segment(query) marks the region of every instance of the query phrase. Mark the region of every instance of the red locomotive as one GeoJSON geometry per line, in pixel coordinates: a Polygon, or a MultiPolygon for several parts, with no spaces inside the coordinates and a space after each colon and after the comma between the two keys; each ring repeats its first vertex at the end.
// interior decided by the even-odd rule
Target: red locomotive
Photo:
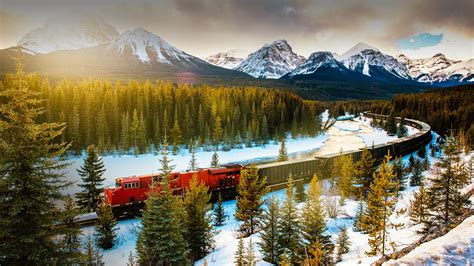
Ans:
{"type": "MultiPolygon", "coordinates": [[[[147,198],[147,194],[149,190],[152,180],[158,180],[161,175],[148,175],[125,177],[116,179],[115,187],[104,188],[105,203],[113,208],[114,213],[119,214],[126,212],[135,212],[141,208],[147,198]]],[[[170,185],[175,194],[184,194],[185,189],[189,187],[189,183],[193,175],[197,175],[199,181],[207,185],[213,194],[220,191],[225,195],[234,192],[239,182],[241,165],[228,165],[216,168],[212,168],[200,169],[196,171],[176,172],[170,174],[170,185]]]]}

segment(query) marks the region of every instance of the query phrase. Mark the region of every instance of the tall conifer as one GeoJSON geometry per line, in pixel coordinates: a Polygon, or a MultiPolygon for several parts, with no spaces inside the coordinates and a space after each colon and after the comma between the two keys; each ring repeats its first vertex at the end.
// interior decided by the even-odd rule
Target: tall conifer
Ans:
{"type": "Polygon", "coordinates": [[[278,263],[280,256],[281,248],[278,241],[279,240],[278,221],[280,214],[280,204],[277,198],[271,197],[267,202],[267,207],[263,215],[262,220],[262,231],[260,232],[260,236],[261,240],[259,244],[264,261],[274,264],[278,263]]]}
{"type": "Polygon", "coordinates": [[[83,210],[87,212],[92,212],[97,209],[100,195],[102,192],[102,184],[105,178],[101,177],[106,170],[101,158],[98,154],[96,148],[93,146],[87,146],[87,156],[84,160],[83,165],[77,171],[80,176],[82,180],[82,184],[78,184],[84,190],[77,194],[77,198],[78,204],[81,208],[83,210]]]}

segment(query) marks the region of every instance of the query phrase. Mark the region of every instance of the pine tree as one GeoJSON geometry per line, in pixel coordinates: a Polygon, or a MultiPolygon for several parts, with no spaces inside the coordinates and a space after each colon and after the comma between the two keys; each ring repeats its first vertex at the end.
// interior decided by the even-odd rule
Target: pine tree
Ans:
{"type": "Polygon", "coordinates": [[[127,266],[135,266],[136,264],[135,257],[132,251],[130,251],[128,259],[127,266]]]}
{"type": "Polygon", "coordinates": [[[103,260],[103,256],[100,251],[96,248],[93,240],[91,236],[92,235],[88,235],[85,250],[83,261],[83,265],[91,266],[95,266],[104,265],[103,260]]]}
{"type": "Polygon", "coordinates": [[[156,183],[152,184],[145,207],[143,211],[142,228],[138,235],[137,246],[138,259],[140,264],[149,264],[153,265],[160,264],[183,264],[187,263],[186,255],[187,257],[186,243],[183,236],[183,223],[181,209],[180,199],[173,195],[170,185],[169,177],[174,167],[170,165],[168,145],[165,135],[160,161],[162,165],[159,186],[159,191],[156,183]]]}
{"type": "Polygon", "coordinates": [[[420,182],[420,187],[418,192],[414,192],[413,198],[410,202],[409,215],[412,221],[416,223],[425,223],[429,220],[427,220],[428,216],[429,200],[429,196],[424,186],[424,182],[420,182]]]}
{"type": "Polygon", "coordinates": [[[342,255],[349,252],[350,244],[352,243],[350,243],[347,231],[347,227],[344,226],[341,230],[338,236],[337,243],[337,251],[336,262],[338,262],[342,261],[342,255]]]}
{"type": "Polygon", "coordinates": [[[211,167],[218,167],[219,165],[219,160],[217,150],[217,146],[214,150],[214,152],[212,156],[211,165],[211,167]]]}
{"type": "Polygon", "coordinates": [[[469,183],[469,176],[461,156],[461,150],[457,143],[457,142],[452,133],[450,134],[443,146],[444,156],[440,158],[436,165],[442,171],[431,179],[431,186],[428,190],[428,194],[430,195],[429,205],[430,215],[429,219],[430,223],[426,226],[435,225],[440,225],[445,226],[451,224],[455,218],[465,213],[469,207],[469,200],[467,196],[463,195],[459,190],[469,183]]]}
{"type": "Polygon", "coordinates": [[[285,251],[280,257],[280,266],[291,266],[291,264],[288,256],[285,251]]]}
{"type": "Polygon", "coordinates": [[[397,182],[398,182],[398,191],[402,191],[405,190],[408,177],[406,172],[406,168],[403,162],[401,157],[399,157],[394,160],[393,161],[393,172],[395,173],[397,182]]]}
{"type": "Polygon", "coordinates": [[[202,258],[208,254],[214,247],[214,239],[213,241],[214,232],[212,226],[212,217],[210,213],[211,208],[209,203],[211,196],[206,185],[198,180],[197,174],[194,174],[189,184],[189,188],[187,188],[184,200],[184,208],[186,213],[186,217],[184,221],[184,226],[186,230],[185,239],[188,245],[190,251],[190,255],[193,260],[197,260],[202,258]]]}
{"type": "Polygon", "coordinates": [[[309,247],[314,243],[319,243],[324,254],[320,261],[324,264],[328,264],[331,263],[331,257],[334,247],[329,236],[324,234],[326,227],[322,206],[320,198],[321,192],[321,186],[316,175],[315,174],[309,185],[308,196],[303,208],[302,227],[301,229],[303,238],[309,249],[309,247]]]}
{"type": "Polygon", "coordinates": [[[99,246],[105,249],[109,249],[113,247],[113,243],[116,237],[117,223],[112,212],[111,207],[106,204],[103,204],[98,212],[98,221],[96,225],[96,238],[99,246]]]}
{"type": "MultiPolygon", "coordinates": [[[[298,263],[300,259],[299,255],[301,251],[301,226],[298,215],[298,211],[296,205],[294,193],[293,180],[291,174],[288,180],[288,185],[286,191],[286,197],[282,205],[278,227],[279,231],[279,244],[283,251],[282,253],[286,253],[292,263],[298,263]]],[[[307,196],[310,198],[310,195],[307,196]]]]}
{"type": "Polygon", "coordinates": [[[194,171],[198,169],[198,165],[196,156],[196,152],[195,147],[191,144],[189,148],[191,154],[191,158],[189,164],[189,169],[192,171],[194,171]]]}
{"type": "Polygon", "coordinates": [[[278,243],[279,237],[278,225],[278,220],[280,216],[280,204],[277,198],[271,197],[267,202],[267,207],[262,217],[262,230],[260,233],[260,237],[261,239],[259,245],[263,256],[263,260],[269,263],[276,264],[278,263],[280,256],[281,248],[278,243]]]}
{"type": "Polygon", "coordinates": [[[305,265],[332,265],[333,263],[328,264],[324,262],[325,258],[325,251],[323,250],[323,246],[317,241],[310,244],[307,249],[307,254],[305,260],[305,265]]]}
{"type": "Polygon", "coordinates": [[[218,115],[215,120],[215,122],[214,127],[212,135],[214,144],[215,145],[217,146],[220,142],[222,138],[223,134],[222,124],[221,119],[218,115]]]}
{"type": "Polygon", "coordinates": [[[424,145],[418,150],[417,154],[419,157],[423,159],[426,158],[426,146],[424,145]]]}
{"type": "Polygon", "coordinates": [[[83,165],[77,171],[80,176],[82,180],[82,184],[78,184],[84,190],[77,194],[78,203],[82,210],[89,212],[94,212],[98,207],[99,198],[102,191],[101,187],[104,180],[106,180],[102,176],[106,169],[105,168],[101,158],[98,154],[96,148],[93,146],[87,146],[87,156],[84,160],[83,165]]]}
{"type": "Polygon", "coordinates": [[[285,138],[283,138],[280,145],[279,152],[277,159],[277,161],[281,162],[282,161],[288,161],[289,158],[288,157],[287,150],[285,142],[285,138]]]}
{"type": "Polygon", "coordinates": [[[301,180],[296,182],[296,192],[295,197],[297,202],[300,203],[305,201],[306,196],[304,188],[304,180],[301,180]]]}
{"type": "Polygon", "coordinates": [[[244,258],[245,264],[245,265],[252,266],[256,265],[256,259],[254,247],[252,240],[252,238],[249,238],[248,246],[247,246],[244,258]]]}
{"type": "Polygon", "coordinates": [[[339,190],[340,196],[344,199],[348,197],[353,193],[353,189],[352,185],[354,173],[354,164],[351,156],[347,154],[344,158],[344,159],[340,173],[340,179],[338,183],[339,190]]]}
{"type": "Polygon", "coordinates": [[[392,167],[389,163],[391,157],[389,153],[385,158],[384,162],[381,164],[378,173],[374,173],[374,182],[370,185],[370,189],[367,200],[367,206],[362,223],[362,229],[369,233],[369,239],[368,241],[371,249],[366,255],[374,256],[380,253],[384,257],[387,238],[387,230],[390,225],[390,221],[389,218],[393,211],[393,208],[396,202],[396,189],[397,185],[392,167]]]}
{"type": "Polygon", "coordinates": [[[269,191],[266,187],[266,177],[261,178],[258,173],[258,168],[254,165],[241,170],[240,179],[237,189],[237,207],[235,215],[236,219],[243,222],[240,226],[239,231],[242,236],[248,236],[255,233],[260,227],[260,220],[263,209],[262,207],[265,201],[264,202],[263,196],[269,191]]]}
{"type": "Polygon", "coordinates": [[[353,229],[353,231],[358,232],[363,232],[362,224],[363,224],[362,220],[363,220],[365,211],[363,197],[364,196],[360,195],[359,200],[359,202],[356,214],[354,218],[353,229]]]}
{"type": "Polygon", "coordinates": [[[405,125],[405,121],[404,117],[401,117],[400,123],[398,128],[397,135],[400,138],[405,137],[407,135],[408,131],[406,126],[405,125]]]}
{"type": "Polygon", "coordinates": [[[64,233],[62,237],[62,244],[64,252],[63,257],[59,259],[59,264],[75,264],[79,263],[82,258],[82,255],[80,249],[81,245],[80,238],[81,231],[79,226],[76,222],[75,219],[79,212],[78,208],[76,207],[72,198],[69,196],[65,198],[64,213],[64,217],[61,224],[64,228],[64,233]]]}
{"type": "Polygon", "coordinates": [[[213,209],[214,219],[214,225],[217,226],[222,226],[227,218],[223,205],[223,201],[221,193],[219,192],[217,204],[215,208],[213,209]]]}
{"type": "Polygon", "coordinates": [[[386,129],[388,133],[392,135],[396,135],[397,133],[397,127],[395,115],[393,110],[392,110],[386,122],[386,129]]]}
{"type": "Polygon", "coordinates": [[[245,264],[244,255],[245,257],[245,251],[244,242],[243,238],[240,238],[238,244],[238,245],[234,258],[235,258],[234,262],[236,266],[244,266],[245,264]]]}
{"type": "Polygon", "coordinates": [[[367,149],[364,149],[361,155],[361,159],[356,163],[355,168],[355,178],[354,183],[357,188],[356,195],[358,195],[361,193],[365,197],[373,179],[373,175],[375,167],[375,160],[372,155],[371,151],[367,149]]]}
{"type": "Polygon", "coordinates": [[[0,88],[0,162],[0,247],[0,265],[30,265],[51,264],[62,255],[61,243],[55,240],[63,234],[63,228],[58,225],[63,217],[63,212],[58,205],[65,198],[60,191],[68,185],[63,179],[66,164],[61,158],[68,146],[60,141],[64,128],[64,124],[52,123],[37,123],[44,110],[41,106],[44,102],[41,93],[33,88],[29,78],[23,71],[22,59],[17,59],[17,68],[15,74],[7,74],[0,88]]]}
{"type": "Polygon", "coordinates": [[[414,158],[412,163],[411,163],[409,168],[411,169],[412,175],[410,181],[410,186],[416,186],[420,185],[422,178],[422,164],[420,160],[416,158],[414,158]]]}

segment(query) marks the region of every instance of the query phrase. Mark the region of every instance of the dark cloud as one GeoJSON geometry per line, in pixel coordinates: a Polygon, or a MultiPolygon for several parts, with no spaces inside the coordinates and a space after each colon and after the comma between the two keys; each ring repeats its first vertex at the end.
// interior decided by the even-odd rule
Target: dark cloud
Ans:
{"type": "Polygon", "coordinates": [[[279,38],[286,38],[298,50],[307,54],[320,48],[335,47],[350,47],[353,43],[344,45],[337,42],[351,42],[364,41],[387,47],[402,38],[439,28],[472,38],[474,34],[474,26],[472,12],[474,8],[474,1],[470,0],[397,0],[364,0],[358,1],[336,0],[182,0],[139,0],[135,1],[121,0],[2,0],[2,10],[36,18],[37,23],[58,12],[72,12],[79,9],[96,12],[103,16],[120,31],[138,26],[142,26],[163,37],[182,49],[202,56],[219,50],[236,48],[255,49],[264,43],[279,38]]]}

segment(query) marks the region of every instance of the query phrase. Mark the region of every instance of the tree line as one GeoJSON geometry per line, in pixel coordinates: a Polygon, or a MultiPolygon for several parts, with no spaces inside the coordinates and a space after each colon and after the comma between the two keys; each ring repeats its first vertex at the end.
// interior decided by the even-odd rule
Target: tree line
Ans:
{"type": "MultiPolygon", "coordinates": [[[[40,93],[44,113],[38,116],[37,121],[63,123],[67,125],[61,138],[65,142],[71,142],[70,150],[78,152],[93,144],[102,152],[129,152],[142,153],[158,151],[165,135],[169,135],[169,141],[175,153],[181,146],[193,145],[209,147],[219,145],[224,149],[264,144],[273,139],[278,139],[290,132],[295,136],[315,136],[320,130],[318,116],[322,109],[318,102],[303,100],[291,92],[251,87],[212,87],[205,85],[192,86],[160,81],[152,82],[148,81],[140,82],[132,80],[126,83],[120,81],[112,82],[89,79],[75,82],[67,80],[53,83],[37,75],[24,76],[29,82],[31,89],[40,93]]],[[[11,86],[13,81],[7,77],[1,84],[3,88],[11,86]]]]}

